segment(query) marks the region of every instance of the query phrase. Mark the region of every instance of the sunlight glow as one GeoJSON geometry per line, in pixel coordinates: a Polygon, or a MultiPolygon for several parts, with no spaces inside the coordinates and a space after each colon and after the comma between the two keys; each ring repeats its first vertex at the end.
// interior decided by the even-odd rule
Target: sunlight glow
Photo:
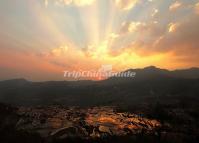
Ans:
{"type": "Polygon", "coordinates": [[[46,70],[43,67],[50,70],[56,78],[56,74],[68,69],[80,70],[97,69],[103,65],[111,65],[117,70],[121,71],[125,69],[143,67],[151,65],[171,69],[198,66],[198,44],[199,4],[196,0],[184,1],[169,1],[147,0],[39,0],[35,1],[0,1],[0,18],[2,19],[0,28],[1,64],[7,69],[11,69],[19,72],[24,71],[27,75],[31,75],[31,68],[29,63],[36,63],[32,68],[33,72],[37,68],[42,71],[46,70]],[[13,65],[13,60],[20,64],[13,65]],[[10,56],[6,58],[4,55],[8,53],[10,56]],[[22,57],[28,58],[23,61],[22,57]]]}

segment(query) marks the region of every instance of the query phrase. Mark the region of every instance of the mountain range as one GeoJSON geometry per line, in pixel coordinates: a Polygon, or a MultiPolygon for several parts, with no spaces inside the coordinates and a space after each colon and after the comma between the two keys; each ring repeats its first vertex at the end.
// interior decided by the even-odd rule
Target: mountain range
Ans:
{"type": "Polygon", "coordinates": [[[47,105],[58,104],[70,106],[82,106],[117,105],[124,105],[141,104],[152,102],[176,102],[180,100],[187,100],[187,98],[194,99],[198,100],[199,88],[199,68],[193,68],[181,70],[177,70],[171,71],[164,69],[162,69],[152,66],[141,69],[130,69],[123,72],[131,71],[136,73],[136,76],[133,78],[112,77],[105,80],[97,81],[86,80],[84,81],[57,81],[35,82],[29,81],[25,79],[16,79],[0,81],[0,102],[12,104],[17,105],[29,106],[40,105],[47,105]]]}

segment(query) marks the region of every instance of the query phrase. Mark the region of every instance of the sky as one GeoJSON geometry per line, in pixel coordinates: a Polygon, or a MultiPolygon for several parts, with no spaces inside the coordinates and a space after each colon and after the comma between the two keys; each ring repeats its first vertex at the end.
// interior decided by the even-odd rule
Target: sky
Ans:
{"type": "Polygon", "coordinates": [[[112,65],[113,69],[117,71],[122,71],[131,68],[142,68],[151,65],[172,70],[193,67],[199,67],[199,0],[105,0],[0,0],[0,80],[15,78],[25,78],[29,80],[39,81],[48,80],[64,80],[63,71],[97,70],[103,65],[112,65]]]}

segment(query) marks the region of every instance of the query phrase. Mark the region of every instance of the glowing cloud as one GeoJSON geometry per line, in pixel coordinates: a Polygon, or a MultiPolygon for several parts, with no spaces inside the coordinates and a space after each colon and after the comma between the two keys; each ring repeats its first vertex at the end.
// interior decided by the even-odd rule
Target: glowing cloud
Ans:
{"type": "Polygon", "coordinates": [[[52,49],[52,50],[50,54],[54,56],[60,56],[66,54],[68,50],[68,46],[63,46],[56,48],[52,49]]]}
{"type": "MultiPolygon", "coordinates": [[[[52,0],[50,1],[54,1],[56,5],[72,5],[81,6],[85,6],[93,4],[95,1],[96,0],[52,0]]],[[[45,5],[47,6],[50,0],[45,0],[45,5]]]]}
{"type": "Polygon", "coordinates": [[[157,16],[155,15],[158,14],[159,10],[157,9],[153,9],[153,11],[151,15],[153,17],[157,16]]]}
{"type": "Polygon", "coordinates": [[[169,9],[170,11],[174,11],[181,7],[182,5],[182,3],[178,1],[176,1],[176,2],[170,5],[169,9]]]}
{"type": "Polygon", "coordinates": [[[124,34],[128,32],[136,32],[143,29],[146,25],[145,23],[139,22],[123,22],[122,24],[121,33],[125,33],[124,34]]]}
{"type": "Polygon", "coordinates": [[[195,10],[196,14],[198,14],[199,16],[199,1],[195,6],[195,10]]]}
{"type": "MultiPolygon", "coordinates": [[[[199,27],[199,3],[195,0],[187,1],[174,0],[170,1],[162,0],[39,0],[33,0],[31,1],[25,0],[23,1],[17,1],[18,4],[8,1],[0,1],[0,16],[2,20],[0,25],[0,68],[9,69],[11,74],[15,71],[21,73],[20,77],[31,77],[31,79],[51,79],[50,76],[55,78],[62,76],[62,71],[69,69],[73,70],[90,69],[97,69],[104,64],[109,64],[120,71],[130,68],[142,67],[150,65],[158,66],[162,68],[173,68],[199,66],[198,58],[199,52],[199,27]],[[13,9],[13,5],[15,9],[13,13],[10,13],[10,9],[13,9]]],[[[0,74],[0,79],[5,77],[0,74]]],[[[8,78],[10,76],[5,72],[8,78]]]]}
{"type": "Polygon", "coordinates": [[[110,39],[115,39],[119,37],[119,35],[114,33],[111,33],[109,36],[110,39]]]}
{"type": "Polygon", "coordinates": [[[115,0],[116,4],[120,9],[125,10],[129,10],[135,6],[137,4],[138,0],[115,0]]]}
{"type": "Polygon", "coordinates": [[[179,23],[170,23],[168,26],[168,32],[170,33],[175,32],[179,25],[179,23]]]}

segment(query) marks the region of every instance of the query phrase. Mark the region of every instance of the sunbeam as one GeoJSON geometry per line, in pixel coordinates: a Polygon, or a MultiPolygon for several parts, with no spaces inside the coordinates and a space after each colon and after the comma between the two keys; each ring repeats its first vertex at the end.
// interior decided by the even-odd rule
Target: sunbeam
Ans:
{"type": "MultiPolygon", "coordinates": [[[[150,0],[84,0],[49,0],[27,1],[23,0],[19,2],[15,1],[1,1],[0,6],[1,10],[0,17],[3,21],[0,28],[0,39],[2,51],[1,54],[8,52],[13,56],[17,51],[18,55],[29,54],[31,58],[26,60],[45,61],[43,66],[52,67],[60,72],[66,69],[96,69],[103,65],[109,64],[120,70],[134,67],[134,68],[152,65],[170,69],[182,68],[198,66],[198,37],[199,33],[197,29],[198,22],[198,4],[197,0],[191,0],[189,1],[183,0],[179,3],[173,0],[166,1],[150,0]],[[10,48],[14,51],[12,52],[8,49],[10,48]]],[[[16,71],[21,70],[26,67],[15,66],[16,71]]],[[[13,62],[10,58],[6,63],[13,62]]],[[[13,64],[10,64],[5,67],[8,68],[13,64]]]]}

